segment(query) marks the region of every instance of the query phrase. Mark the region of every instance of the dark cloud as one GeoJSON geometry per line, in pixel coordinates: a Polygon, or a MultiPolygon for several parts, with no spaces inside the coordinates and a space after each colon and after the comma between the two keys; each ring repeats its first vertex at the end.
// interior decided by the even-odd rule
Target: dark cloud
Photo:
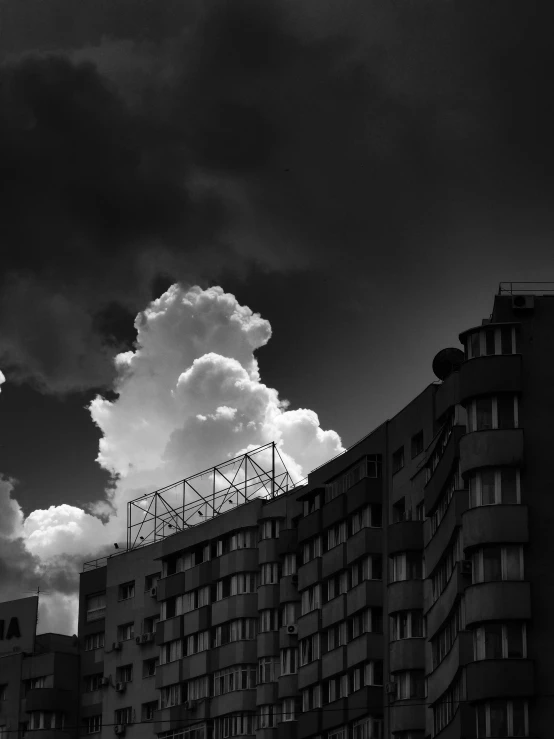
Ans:
{"type": "Polygon", "coordinates": [[[3,23],[8,52],[65,48],[65,55],[10,59],[0,68],[0,198],[7,283],[2,306],[0,350],[15,376],[56,392],[110,384],[110,358],[126,337],[125,321],[151,297],[152,285],[174,279],[209,281],[253,263],[272,269],[308,268],[369,271],[378,278],[403,263],[416,272],[442,252],[437,235],[454,234],[472,213],[506,226],[515,210],[549,208],[552,192],[554,111],[549,90],[553,57],[544,7],[536,2],[489,4],[456,0],[381,4],[358,0],[215,1],[202,4],[135,2],[131,13],[127,0],[82,3],[77,16],[68,1],[10,0],[3,23]],[[34,10],[46,22],[28,30],[26,46],[20,21],[34,10]],[[414,249],[413,243],[426,244],[425,253],[414,249]]]}

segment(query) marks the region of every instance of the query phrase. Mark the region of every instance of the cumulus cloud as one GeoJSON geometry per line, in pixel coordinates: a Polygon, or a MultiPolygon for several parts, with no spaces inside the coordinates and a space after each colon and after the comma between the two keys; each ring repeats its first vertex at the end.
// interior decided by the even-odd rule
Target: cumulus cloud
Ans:
{"type": "Polygon", "coordinates": [[[113,551],[113,541],[125,542],[127,501],[274,441],[293,481],[298,482],[313,468],[344,450],[337,432],[321,428],[317,414],[310,409],[290,409],[287,401],[280,398],[277,390],[262,383],[256,354],[271,338],[270,323],[218,286],[206,289],[175,284],[136,317],[137,340],[134,349],[115,356],[115,401],[98,396],[90,403],[90,416],[102,432],[97,461],[114,476],[107,498],[85,511],[67,503],[33,511],[25,518],[13,495],[14,481],[0,481],[0,565],[8,574],[13,587],[21,587],[19,579],[24,569],[24,580],[51,592],[43,598],[41,628],[75,630],[77,574],[84,559],[102,556],[113,551]]]}

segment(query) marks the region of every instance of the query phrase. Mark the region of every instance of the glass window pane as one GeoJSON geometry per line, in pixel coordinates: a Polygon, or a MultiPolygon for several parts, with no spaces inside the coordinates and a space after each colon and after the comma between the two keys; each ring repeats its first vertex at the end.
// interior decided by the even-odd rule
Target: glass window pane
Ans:
{"type": "Polygon", "coordinates": [[[501,561],[501,552],[500,547],[488,547],[483,550],[483,569],[484,581],[492,581],[501,580],[502,576],[501,561]]]}
{"type": "Polygon", "coordinates": [[[495,469],[483,469],[481,472],[481,495],[482,505],[490,505],[495,503],[495,469]]]}
{"type": "Polygon", "coordinates": [[[480,332],[475,332],[477,333],[472,334],[470,338],[471,348],[471,357],[474,358],[479,357],[481,353],[480,350],[480,332]]]}
{"type": "Polygon", "coordinates": [[[477,500],[477,478],[475,472],[469,476],[469,507],[475,507],[478,505],[477,500]]]}
{"type": "Polygon", "coordinates": [[[518,580],[522,579],[520,555],[520,547],[515,545],[505,546],[506,576],[506,580],[518,580]]]}
{"type": "Polygon", "coordinates": [[[498,429],[507,429],[514,428],[515,423],[514,408],[514,396],[510,394],[508,395],[499,395],[497,399],[498,417],[498,429]]]}
{"type": "Polygon", "coordinates": [[[506,737],[508,734],[507,709],[507,702],[504,700],[490,701],[490,731],[489,736],[494,737],[506,737]]]}
{"type": "Polygon", "coordinates": [[[480,398],[476,400],[476,426],[475,430],[481,430],[492,429],[492,398],[480,398]]]}
{"type": "Polygon", "coordinates": [[[517,623],[507,623],[505,628],[506,630],[507,652],[506,657],[510,659],[515,658],[523,658],[524,655],[523,650],[523,629],[521,623],[515,622],[517,623]]]}
{"type": "Polygon", "coordinates": [[[527,735],[525,729],[525,706],[523,700],[512,700],[512,720],[513,724],[512,735],[518,737],[522,737],[527,735]]]}
{"type": "Polygon", "coordinates": [[[495,333],[494,329],[490,329],[485,331],[486,354],[491,355],[495,354],[495,333]]]}
{"type": "Polygon", "coordinates": [[[485,626],[485,659],[502,659],[502,626],[499,624],[489,624],[485,626]]]}
{"type": "Polygon", "coordinates": [[[512,326],[506,327],[501,327],[501,354],[512,354],[512,326]]]}
{"type": "Polygon", "coordinates": [[[476,706],[477,724],[477,733],[478,737],[486,737],[486,708],[485,704],[481,704],[476,706]]]}
{"type": "Polygon", "coordinates": [[[506,504],[517,503],[517,469],[506,467],[501,470],[501,502],[506,504]]]}

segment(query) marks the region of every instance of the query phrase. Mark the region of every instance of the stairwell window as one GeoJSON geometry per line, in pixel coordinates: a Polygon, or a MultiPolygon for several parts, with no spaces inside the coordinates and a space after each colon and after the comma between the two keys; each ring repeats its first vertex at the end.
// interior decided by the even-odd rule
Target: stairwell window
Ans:
{"type": "Polygon", "coordinates": [[[529,735],[528,720],[528,705],[526,700],[507,700],[499,699],[482,703],[475,707],[477,736],[479,739],[491,737],[525,737],[529,735]]]}
{"type": "Polygon", "coordinates": [[[417,610],[406,610],[395,613],[390,618],[390,625],[391,639],[392,641],[410,638],[417,638],[425,636],[423,612],[420,608],[417,610]]]}
{"type": "Polygon", "coordinates": [[[484,547],[475,552],[472,557],[473,569],[473,583],[499,581],[522,580],[524,575],[524,562],[523,547],[519,545],[506,545],[504,546],[490,546],[484,547]]]}
{"type": "Polygon", "coordinates": [[[439,700],[433,705],[433,713],[434,733],[437,734],[445,728],[453,719],[464,696],[464,674],[462,673],[441,696],[439,700]]]}
{"type": "Polygon", "coordinates": [[[519,412],[517,395],[508,393],[496,396],[488,396],[475,399],[469,402],[467,406],[468,432],[495,429],[512,429],[518,427],[518,422],[519,412]]]}
{"type": "Polygon", "coordinates": [[[434,670],[440,664],[453,645],[460,631],[464,629],[463,601],[459,601],[450,614],[443,628],[431,639],[432,665],[434,670]]]}
{"type": "Polygon", "coordinates": [[[515,621],[504,623],[488,623],[474,630],[474,660],[495,659],[521,659],[526,657],[526,627],[525,623],[515,621]]]}
{"type": "Polygon", "coordinates": [[[389,558],[390,568],[390,582],[396,582],[414,579],[422,579],[423,575],[423,562],[421,554],[417,552],[404,552],[393,556],[389,558]]]}
{"type": "Polygon", "coordinates": [[[413,459],[421,454],[424,450],[424,439],[423,430],[411,437],[411,458],[413,459]]]}
{"type": "Polygon", "coordinates": [[[520,470],[513,467],[502,467],[500,468],[484,468],[471,474],[469,478],[469,506],[473,507],[498,504],[519,504],[521,500],[520,470]]]}

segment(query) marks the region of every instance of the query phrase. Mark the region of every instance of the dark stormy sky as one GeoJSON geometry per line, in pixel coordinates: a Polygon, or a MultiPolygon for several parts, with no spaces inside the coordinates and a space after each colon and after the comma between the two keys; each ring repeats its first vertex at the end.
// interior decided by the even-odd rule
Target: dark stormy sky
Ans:
{"type": "Polygon", "coordinates": [[[262,382],[290,401],[290,407],[315,410],[322,429],[335,429],[347,446],[396,411],[434,379],[430,364],[437,350],[456,343],[458,333],[489,315],[499,280],[548,280],[552,272],[554,125],[552,78],[554,53],[545,3],[531,2],[310,0],[3,0],[0,19],[0,214],[2,225],[2,290],[0,300],[0,366],[6,378],[1,394],[0,471],[16,481],[12,494],[25,512],[65,503],[80,505],[102,499],[110,473],[94,462],[104,429],[93,423],[87,405],[98,395],[114,400],[114,354],[134,348],[134,317],[174,282],[206,288],[215,284],[270,322],[274,335],[257,353],[262,382]]]}

